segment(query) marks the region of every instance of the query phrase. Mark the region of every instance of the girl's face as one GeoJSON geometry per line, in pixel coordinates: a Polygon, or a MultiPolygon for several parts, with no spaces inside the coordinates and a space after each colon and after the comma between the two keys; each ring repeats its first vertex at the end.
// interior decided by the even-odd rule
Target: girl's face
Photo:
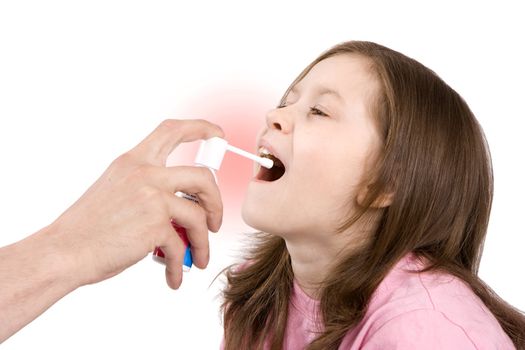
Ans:
{"type": "Polygon", "coordinates": [[[285,170],[282,176],[274,180],[279,174],[279,167],[275,166],[273,170],[259,169],[250,184],[243,205],[243,219],[249,225],[259,230],[291,239],[298,234],[303,238],[313,239],[326,237],[326,231],[334,232],[344,219],[351,215],[356,205],[356,199],[363,186],[359,186],[368,167],[377,153],[381,144],[378,132],[370,111],[371,101],[378,88],[378,83],[369,72],[368,61],[358,55],[342,54],[324,60],[315,65],[307,75],[289,93],[283,106],[268,112],[265,126],[258,139],[259,152],[268,151],[282,162],[285,170]]]}

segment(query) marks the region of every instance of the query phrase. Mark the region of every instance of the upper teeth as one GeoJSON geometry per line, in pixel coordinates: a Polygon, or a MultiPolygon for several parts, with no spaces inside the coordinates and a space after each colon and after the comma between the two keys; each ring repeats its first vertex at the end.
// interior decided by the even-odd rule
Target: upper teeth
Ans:
{"type": "Polygon", "coordinates": [[[259,153],[261,156],[265,156],[272,155],[270,151],[266,148],[264,147],[260,147],[259,149],[259,153]]]}

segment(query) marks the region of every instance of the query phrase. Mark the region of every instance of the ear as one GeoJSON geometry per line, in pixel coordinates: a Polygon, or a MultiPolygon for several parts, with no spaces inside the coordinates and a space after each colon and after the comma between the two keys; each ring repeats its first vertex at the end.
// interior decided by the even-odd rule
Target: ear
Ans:
{"type": "MultiPolygon", "coordinates": [[[[394,193],[392,192],[390,193],[385,193],[381,194],[374,200],[370,206],[372,208],[376,209],[380,209],[385,208],[391,205],[392,202],[394,197],[394,193]]],[[[369,191],[369,186],[366,186],[364,189],[360,190],[357,196],[357,203],[363,207],[364,203],[369,191]]]]}

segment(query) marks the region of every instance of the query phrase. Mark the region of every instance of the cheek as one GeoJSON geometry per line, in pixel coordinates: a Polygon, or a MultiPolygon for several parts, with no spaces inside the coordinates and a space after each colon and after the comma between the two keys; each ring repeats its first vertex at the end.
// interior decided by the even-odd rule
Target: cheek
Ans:
{"type": "Polygon", "coordinates": [[[354,203],[363,178],[366,167],[370,145],[369,141],[361,135],[357,135],[347,132],[343,135],[333,132],[328,143],[326,139],[315,142],[304,142],[294,147],[294,167],[290,177],[289,196],[293,196],[298,204],[300,203],[304,218],[317,214],[320,225],[331,225],[338,222],[341,217],[347,217],[349,212],[353,212],[353,207],[348,207],[349,203],[354,203]],[[323,145],[322,148],[315,145],[323,145]]]}
{"type": "Polygon", "coordinates": [[[297,157],[294,161],[295,165],[292,176],[295,182],[304,186],[308,186],[318,192],[322,192],[332,195],[336,195],[342,192],[347,192],[350,188],[354,187],[358,184],[363,172],[364,158],[358,154],[354,153],[350,148],[342,147],[341,144],[336,141],[322,148],[322,152],[319,148],[315,148],[310,147],[301,149],[301,158],[297,157]]]}

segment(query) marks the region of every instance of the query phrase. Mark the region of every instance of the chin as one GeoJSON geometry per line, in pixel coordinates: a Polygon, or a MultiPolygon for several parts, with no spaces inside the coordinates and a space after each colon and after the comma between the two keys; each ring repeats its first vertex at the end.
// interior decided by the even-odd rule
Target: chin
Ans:
{"type": "Polygon", "coordinates": [[[286,195],[280,196],[276,196],[274,190],[270,190],[261,186],[261,184],[256,184],[252,183],[248,188],[242,203],[241,212],[241,216],[245,224],[259,231],[281,236],[288,235],[288,231],[293,231],[297,226],[295,221],[297,213],[292,210],[284,203],[290,203],[287,199],[286,195]]]}
{"type": "Polygon", "coordinates": [[[278,225],[274,215],[273,215],[256,203],[250,201],[245,199],[242,205],[242,209],[241,214],[243,221],[249,226],[259,231],[267,233],[275,234],[278,229],[277,227],[278,225]]]}
{"type": "Polygon", "coordinates": [[[245,198],[242,205],[241,215],[244,222],[249,226],[257,230],[266,231],[261,227],[264,221],[262,217],[262,211],[254,206],[250,201],[245,198]]]}

